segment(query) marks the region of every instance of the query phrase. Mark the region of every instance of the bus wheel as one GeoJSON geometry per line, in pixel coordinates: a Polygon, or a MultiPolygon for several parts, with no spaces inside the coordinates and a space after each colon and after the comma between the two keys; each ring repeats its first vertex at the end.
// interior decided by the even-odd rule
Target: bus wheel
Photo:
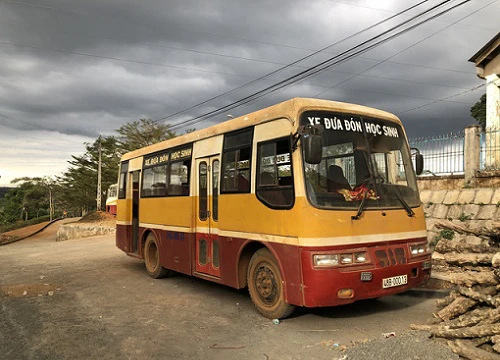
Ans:
{"type": "Polygon", "coordinates": [[[165,277],[171,275],[171,271],[167,269],[160,265],[159,251],[156,239],[153,233],[149,233],[146,239],[144,251],[145,266],[148,273],[151,277],[157,279],[165,277]]]}
{"type": "Polygon", "coordinates": [[[284,293],[282,279],[277,263],[275,259],[268,249],[263,248],[258,250],[252,257],[249,264],[247,275],[247,280],[250,296],[258,311],[264,316],[271,319],[279,319],[288,317],[294,311],[295,307],[284,302],[284,293]]]}

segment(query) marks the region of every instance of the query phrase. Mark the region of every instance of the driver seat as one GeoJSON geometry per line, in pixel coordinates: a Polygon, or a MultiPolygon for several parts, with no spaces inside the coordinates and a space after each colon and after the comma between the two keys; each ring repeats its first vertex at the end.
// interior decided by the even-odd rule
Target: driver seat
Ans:
{"type": "Polygon", "coordinates": [[[341,167],[337,165],[330,165],[328,169],[327,178],[327,186],[328,192],[334,192],[343,189],[353,190],[352,189],[348,181],[345,177],[343,171],[341,167]]]}

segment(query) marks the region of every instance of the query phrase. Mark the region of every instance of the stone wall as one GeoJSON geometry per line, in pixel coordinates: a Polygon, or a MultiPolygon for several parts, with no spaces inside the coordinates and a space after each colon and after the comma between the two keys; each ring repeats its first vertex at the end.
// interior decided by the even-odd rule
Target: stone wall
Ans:
{"type": "Polygon", "coordinates": [[[56,237],[56,241],[62,241],[72,239],[103,235],[114,234],[116,230],[115,227],[99,225],[83,224],[67,224],[59,227],[56,237]]]}
{"type": "MultiPolygon", "coordinates": [[[[427,190],[449,190],[460,189],[466,187],[465,181],[463,175],[449,175],[447,176],[430,176],[418,177],[417,181],[420,191],[427,190]]],[[[496,171],[486,172],[488,171],[483,171],[476,174],[475,183],[474,188],[493,188],[500,187],[500,173],[496,171]]]]}
{"type": "MultiPolygon", "coordinates": [[[[476,188],[474,189],[438,190],[421,190],[420,194],[423,205],[426,218],[428,238],[432,245],[444,234],[434,226],[437,220],[447,220],[468,226],[472,229],[477,228],[487,227],[492,221],[500,219],[500,189],[490,188],[476,188]]],[[[482,240],[474,236],[454,234],[452,241],[465,241],[472,244],[479,244],[482,240]]]]}

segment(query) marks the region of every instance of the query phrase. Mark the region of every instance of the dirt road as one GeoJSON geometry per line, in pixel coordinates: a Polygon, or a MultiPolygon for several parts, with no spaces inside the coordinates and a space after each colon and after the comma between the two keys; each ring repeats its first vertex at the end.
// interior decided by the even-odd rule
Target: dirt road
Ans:
{"type": "Polygon", "coordinates": [[[253,306],[246,291],[240,291],[182,275],[160,280],[148,278],[141,261],[128,257],[116,248],[112,235],[56,243],[52,227],[32,238],[0,248],[0,359],[176,359],[181,358],[230,359],[334,359],[340,355],[335,344],[348,346],[353,341],[382,338],[382,333],[395,332],[399,334],[407,330],[410,323],[426,321],[435,309],[434,300],[411,295],[402,295],[335,308],[315,309],[299,309],[293,318],[285,320],[277,325],[259,315],[253,306]]]}

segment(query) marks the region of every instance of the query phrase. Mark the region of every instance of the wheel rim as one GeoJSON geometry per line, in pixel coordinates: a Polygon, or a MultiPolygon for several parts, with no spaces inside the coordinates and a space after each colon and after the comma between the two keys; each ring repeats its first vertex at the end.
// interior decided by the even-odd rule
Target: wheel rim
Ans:
{"type": "Polygon", "coordinates": [[[254,283],[257,295],[262,303],[268,306],[272,306],[278,301],[279,295],[279,289],[278,284],[276,279],[275,270],[272,266],[266,263],[260,263],[256,268],[254,275],[254,283]]]}
{"type": "Polygon", "coordinates": [[[150,270],[154,270],[157,268],[158,264],[158,251],[155,243],[153,242],[151,242],[148,247],[147,257],[149,266],[152,269],[150,270]]]}

